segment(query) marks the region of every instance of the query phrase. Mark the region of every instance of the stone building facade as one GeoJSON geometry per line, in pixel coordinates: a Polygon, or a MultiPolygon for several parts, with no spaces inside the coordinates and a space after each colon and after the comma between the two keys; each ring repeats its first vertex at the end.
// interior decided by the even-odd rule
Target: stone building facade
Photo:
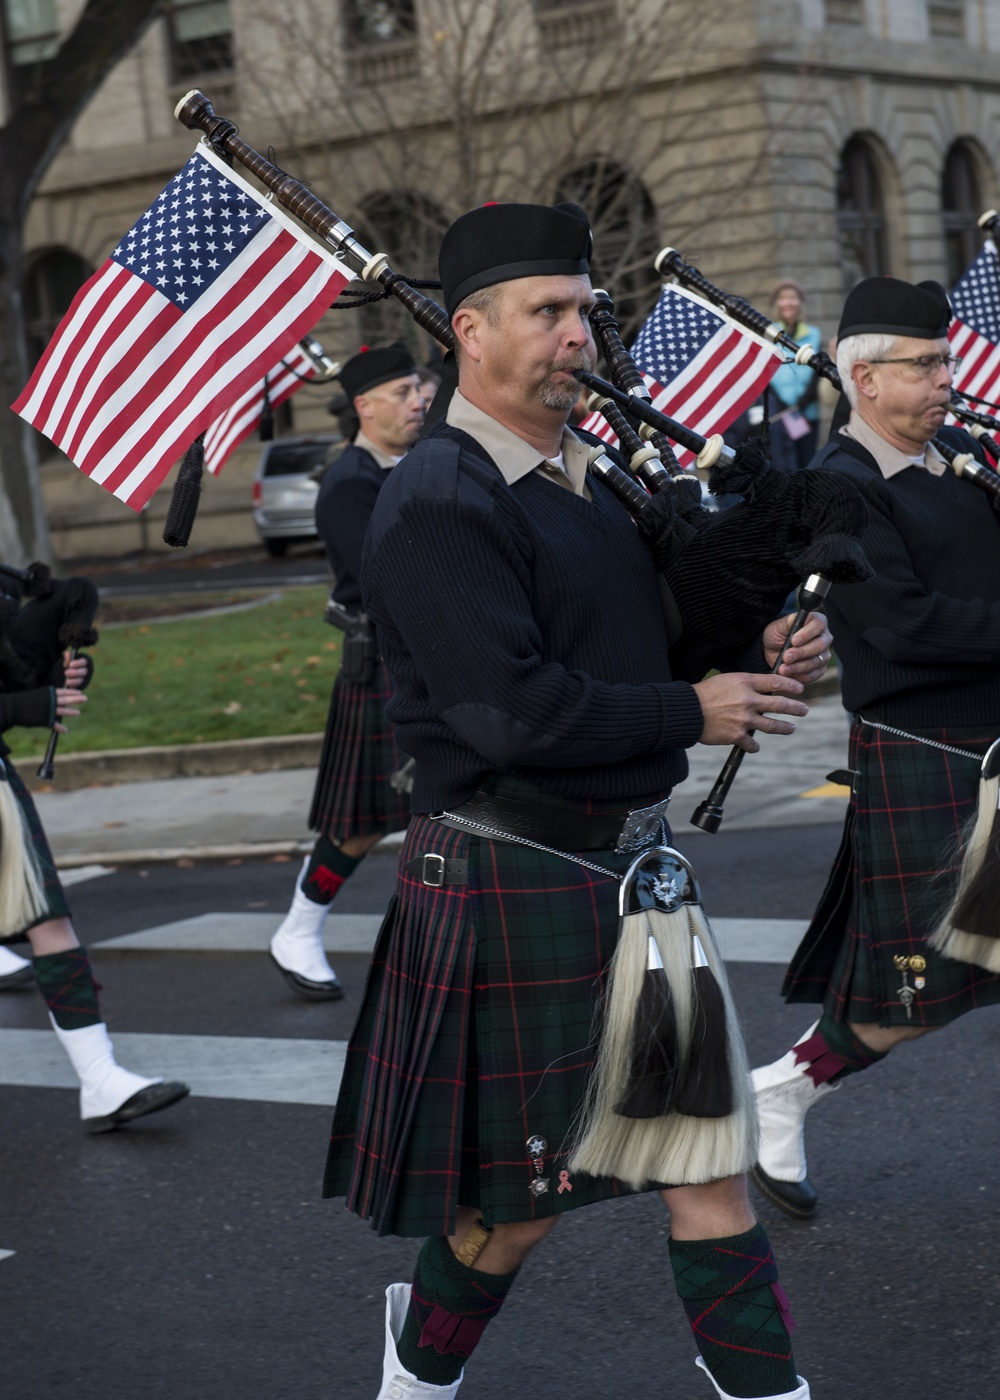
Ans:
{"type": "MultiPolygon", "coordinates": [[[[483,199],[576,197],[598,209],[598,265],[629,320],[641,319],[656,294],[651,255],[669,241],[718,284],[765,306],[775,278],[792,274],[809,290],[808,314],[828,335],[835,326],[844,292],[861,274],[954,280],[981,245],[975,218],[999,201],[997,141],[1000,136],[1000,0],[705,0],[697,7],[666,0],[289,0],[174,0],[91,101],[45,179],[28,215],[26,297],[32,342],[38,354],[74,291],[187,158],[194,140],[171,117],[176,100],[199,85],[259,150],[275,145],[278,162],[311,181],[318,194],[412,275],[430,273],[439,232],[456,213],[483,199]]],[[[157,499],[141,519],[57,459],[41,469],[57,550],[65,556],[156,547],[165,502],[157,499]]],[[[257,451],[250,443],[207,488],[197,543],[251,540],[249,483],[257,451]]],[[[73,18],[80,0],[4,0],[11,55],[26,60],[73,18]]],[[[319,332],[332,354],[348,354],[364,339],[414,328],[380,312],[329,314],[319,332]]],[[[330,431],[325,394],[305,389],[294,400],[290,426],[297,432],[330,431]]]]}

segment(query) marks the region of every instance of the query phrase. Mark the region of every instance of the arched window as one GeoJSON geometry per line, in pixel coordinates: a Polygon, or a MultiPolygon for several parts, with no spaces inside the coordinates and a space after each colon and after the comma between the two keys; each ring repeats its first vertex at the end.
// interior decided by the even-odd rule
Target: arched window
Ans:
{"type": "Polygon", "coordinates": [[[82,257],[65,248],[53,248],[33,259],[29,267],[24,284],[24,302],[29,361],[32,370],[38,362],[56,328],[68,309],[76,293],[93,271],[82,257]]]}
{"type": "MultiPolygon", "coordinates": [[[[450,221],[436,204],[418,193],[398,190],[385,192],[369,197],[363,204],[359,235],[373,253],[385,253],[393,270],[410,277],[428,279],[437,277],[437,257],[442,236],[450,221]]],[[[364,308],[357,314],[359,342],[379,344],[398,340],[408,344],[419,364],[427,359],[430,347],[427,337],[395,296],[364,308]]],[[[440,293],[431,290],[426,293],[433,299],[440,300],[440,293]]]]}
{"type": "Polygon", "coordinates": [[[654,304],[661,282],[653,267],[653,260],[659,249],[658,228],[653,203],[642,182],[615,162],[596,158],[564,176],[558,183],[557,199],[575,201],[585,209],[590,219],[594,237],[592,279],[594,286],[607,289],[615,300],[617,319],[626,345],[634,337],[654,304]]]}
{"type": "Polygon", "coordinates": [[[848,141],[843,150],[837,172],[837,221],[844,289],[845,293],[864,278],[889,274],[889,265],[883,195],[877,165],[869,143],[864,137],[855,136],[848,141]]]}
{"type": "Polygon", "coordinates": [[[952,287],[977,255],[982,246],[982,236],[976,220],[983,211],[981,194],[974,157],[968,143],[957,140],[950,149],[945,160],[942,178],[942,217],[948,285],[952,287]]]}

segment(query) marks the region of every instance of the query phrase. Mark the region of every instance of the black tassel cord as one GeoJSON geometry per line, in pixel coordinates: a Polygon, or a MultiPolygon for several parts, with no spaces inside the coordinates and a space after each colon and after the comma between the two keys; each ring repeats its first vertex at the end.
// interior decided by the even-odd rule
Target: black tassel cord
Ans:
{"type": "Polygon", "coordinates": [[[164,543],[173,548],[182,548],[188,545],[200,499],[204,466],[204,434],[201,434],[187,449],[174,485],[163,534],[164,543]]]}

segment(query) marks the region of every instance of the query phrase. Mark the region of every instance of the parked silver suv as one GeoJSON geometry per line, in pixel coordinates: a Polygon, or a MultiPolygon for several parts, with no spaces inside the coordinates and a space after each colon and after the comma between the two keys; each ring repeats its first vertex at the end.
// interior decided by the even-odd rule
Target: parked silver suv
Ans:
{"type": "Polygon", "coordinates": [[[317,539],[314,512],[320,479],[329,463],[336,458],[346,445],[346,441],[338,434],[278,438],[263,445],[253,484],[254,521],[267,551],[274,557],[284,556],[291,542],[317,539]]]}

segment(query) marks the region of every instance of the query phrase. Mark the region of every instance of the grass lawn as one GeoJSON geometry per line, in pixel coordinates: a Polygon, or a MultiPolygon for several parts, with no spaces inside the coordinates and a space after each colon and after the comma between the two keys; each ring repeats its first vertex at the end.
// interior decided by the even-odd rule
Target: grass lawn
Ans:
{"type": "MultiPolygon", "coordinates": [[[[244,610],[220,615],[104,628],[94,652],[95,670],[83,715],[69,721],[70,733],[60,738],[59,753],[312,732],[324,729],[331,686],[340,664],[342,634],[321,621],[328,590],[317,587],[289,590],[278,598],[244,610]]],[[[17,729],[6,733],[16,758],[43,752],[47,731],[17,729]]]]}

